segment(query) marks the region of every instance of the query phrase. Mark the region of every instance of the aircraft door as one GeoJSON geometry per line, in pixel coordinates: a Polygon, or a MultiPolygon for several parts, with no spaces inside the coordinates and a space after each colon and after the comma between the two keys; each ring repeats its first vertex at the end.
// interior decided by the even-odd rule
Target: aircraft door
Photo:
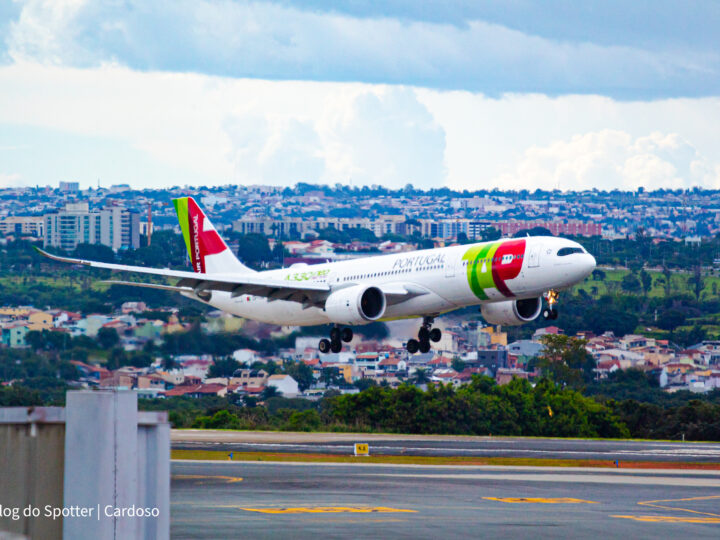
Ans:
{"type": "Polygon", "coordinates": [[[532,244],[529,249],[527,254],[528,264],[528,268],[539,267],[540,262],[539,259],[542,246],[539,244],[532,244]]]}

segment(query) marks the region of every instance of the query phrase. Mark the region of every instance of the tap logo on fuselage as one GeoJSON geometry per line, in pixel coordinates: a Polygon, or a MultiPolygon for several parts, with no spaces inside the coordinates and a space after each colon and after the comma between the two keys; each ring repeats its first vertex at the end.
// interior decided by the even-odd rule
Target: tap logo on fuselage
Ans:
{"type": "Polygon", "coordinates": [[[513,292],[508,288],[506,281],[516,278],[521,272],[526,246],[526,239],[517,239],[486,243],[471,247],[463,256],[463,260],[467,261],[467,277],[470,288],[475,296],[482,300],[488,300],[487,289],[495,288],[503,295],[507,297],[514,297],[513,292]]]}

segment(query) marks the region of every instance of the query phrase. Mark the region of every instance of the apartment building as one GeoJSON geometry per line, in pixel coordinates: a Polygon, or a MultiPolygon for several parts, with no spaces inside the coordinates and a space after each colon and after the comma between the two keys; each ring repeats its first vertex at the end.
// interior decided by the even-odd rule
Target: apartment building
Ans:
{"type": "Polygon", "coordinates": [[[140,217],[138,213],[119,206],[111,206],[98,211],[90,211],[87,202],[80,203],[69,203],[60,211],[44,215],[44,247],[50,246],[69,251],[74,250],[79,243],[102,244],[116,250],[139,247],[140,217]]]}

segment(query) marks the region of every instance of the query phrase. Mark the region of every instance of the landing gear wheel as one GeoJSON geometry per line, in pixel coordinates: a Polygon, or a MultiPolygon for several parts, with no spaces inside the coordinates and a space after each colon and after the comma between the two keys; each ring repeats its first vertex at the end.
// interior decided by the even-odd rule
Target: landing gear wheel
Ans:
{"type": "Polygon", "coordinates": [[[419,345],[419,349],[422,354],[426,353],[430,351],[430,345],[429,341],[423,340],[425,341],[420,341],[419,345]]]}
{"type": "Polygon", "coordinates": [[[332,353],[337,353],[341,352],[342,348],[342,342],[339,340],[332,340],[331,343],[330,348],[332,353]]]}
{"type": "Polygon", "coordinates": [[[331,348],[331,344],[330,340],[326,339],[322,338],[319,343],[318,348],[321,353],[326,354],[330,352],[331,348]]]}
{"type": "Polygon", "coordinates": [[[341,338],[343,342],[349,343],[353,338],[353,332],[350,328],[346,327],[342,329],[341,334],[341,338]]]}
{"type": "Polygon", "coordinates": [[[420,345],[418,341],[414,339],[411,339],[407,341],[406,347],[407,351],[411,354],[413,354],[417,353],[419,349],[419,345],[420,345]]]}
{"type": "Polygon", "coordinates": [[[543,317],[547,320],[556,320],[558,317],[558,310],[553,307],[549,307],[544,309],[543,313],[543,317]]]}
{"type": "Polygon", "coordinates": [[[333,327],[330,332],[330,338],[331,342],[339,341],[341,336],[340,329],[337,327],[333,327]]]}
{"type": "Polygon", "coordinates": [[[430,332],[429,334],[429,338],[431,341],[436,343],[439,342],[442,336],[441,330],[437,328],[433,328],[430,332]]]}
{"type": "Polygon", "coordinates": [[[426,326],[422,326],[419,330],[418,334],[418,338],[421,343],[429,340],[430,332],[430,331],[426,326]]]}

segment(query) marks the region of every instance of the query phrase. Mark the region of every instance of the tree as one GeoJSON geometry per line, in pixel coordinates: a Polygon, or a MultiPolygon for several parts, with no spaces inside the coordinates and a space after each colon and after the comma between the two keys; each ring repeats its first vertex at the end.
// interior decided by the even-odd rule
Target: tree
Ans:
{"type": "Polygon", "coordinates": [[[98,330],[97,336],[97,340],[102,349],[110,349],[116,346],[119,342],[119,336],[115,328],[109,327],[103,327],[98,330]]]}
{"type": "Polygon", "coordinates": [[[693,274],[689,281],[693,286],[693,291],[697,300],[699,301],[701,293],[703,290],[705,285],[700,265],[696,265],[693,269],[693,274]]]}
{"type": "Polygon", "coordinates": [[[208,378],[225,377],[232,377],[235,371],[241,367],[240,363],[231,357],[227,357],[216,360],[210,367],[208,371],[208,378]]]}
{"type": "Polygon", "coordinates": [[[423,384],[427,384],[430,380],[429,374],[427,369],[421,368],[416,368],[412,378],[414,384],[418,385],[423,384]]]}
{"type": "Polygon", "coordinates": [[[642,287],[641,283],[637,276],[633,272],[625,275],[622,279],[621,284],[621,288],[625,291],[632,293],[636,293],[640,291],[642,287]]]}
{"type": "Polygon", "coordinates": [[[303,362],[296,362],[286,366],[285,372],[292,377],[298,384],[300,391],[306,391],[314,382],[314,376],[312,368],[303,362]]]}
{"type": "Polygon", "coordinates": [[[457,356],[452,359],[451,365],[454,370],[458,372],[462,372],[465,368],[465,362],[457,356]]]}
{"type": "Polygon", "coordinates": [[[640,272],[640,279],[642,286],[643,290],[646,295],[651,291],[652,287],[652,277],[644,268],[640,272]]]}
{"type": "Polygon", "coordinates": [[[339,368],[335,367],[326,367],[321,370],[321,374],[320,379],[328,386],[337,386],[341,385],[345,383],[345,379],[340,373],[339,368]]]}
{"type": "Polygon", "coordinates": [[[658,318],[657,325],[661,329],[669,331],[674,331],[678,327],[684,324],[686,316],[682,311],[675,309],[669,309],[662,312],[658,318]]]}
{"type": "Polygon", "coordinates": [[[278,397],[282,395],[282,394],[277,387],[270,385],[266,385],[260,394],[260,398],[264,401],[269,399],[273,397],[278,397]]]}
{"type": "Polygon", "coordinates": [[[363,391],[373,386],[377,386],[377,382],[373,379],[364,377],[354,382],[354,386],[361,391],[363,391]]]}
{"type": "Polygon", "coordinates": [[[598,281],[604,281],[606,278],[606,273],[602,270],[598,269],[594,269],[592,273],[593,280],[598,281]]]}
{"type": "Polygon", "coordinates": [[[579,387],[583,382],[592,381],[594,377],[595,360],[585,347],[588,341],[564,335],[545,334],[540,338],[545,348],[538,360],[538,366],[557,383],[574,387],[579,387]]]}
{"type": "Polygon", "coordinates": [[[633,333],[638,324],[638,318],[633,314],[619,308],[612,304],[605,304],[594,309],[590,309],[584,313],[585,323],[590,330],[598,336],[607,331],[611,331],[617,336],[622,336],[628,334],[633,333]]]}
{"type": "Polygon", "coordinates": [[[667,265],[663,265],[663,273],[665,280],[665,296],[668,297],[670,296],[671,286],[671,280],[672,274],[670,269],[667,265]]]}

